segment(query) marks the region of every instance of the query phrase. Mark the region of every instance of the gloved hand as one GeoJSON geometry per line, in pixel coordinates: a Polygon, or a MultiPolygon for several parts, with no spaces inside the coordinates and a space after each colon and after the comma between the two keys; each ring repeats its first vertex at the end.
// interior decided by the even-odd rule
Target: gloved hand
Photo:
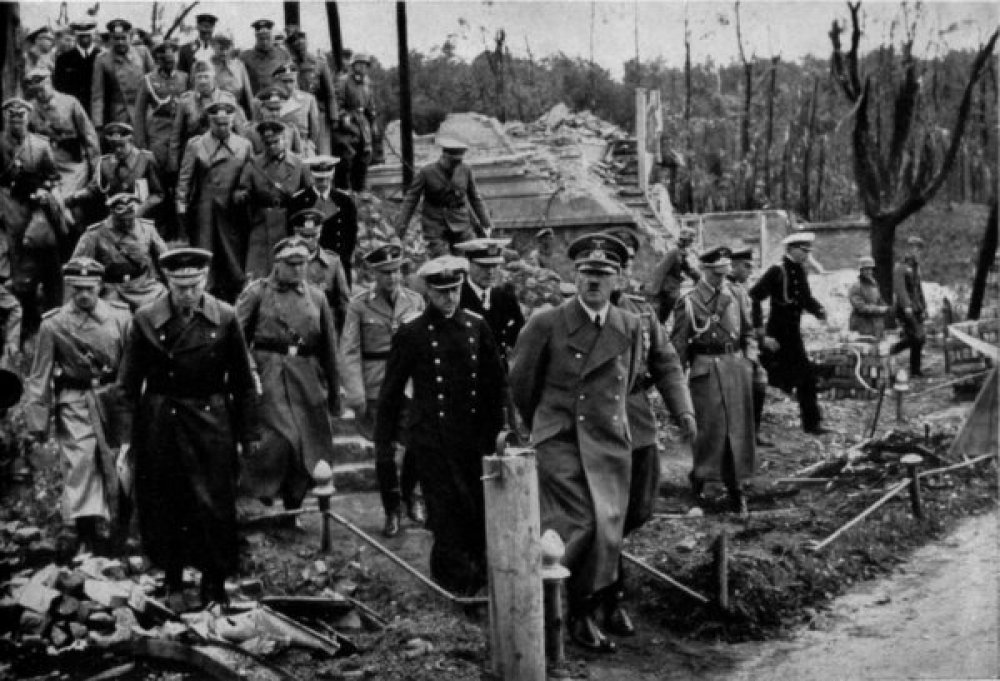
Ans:
{"type": "Polygon", "coordinates": [[[694,414],[686,413],[680,416],[681,427],[685,439],[692,442],[696,439],[698,430],[696,420],[694,414]]]}

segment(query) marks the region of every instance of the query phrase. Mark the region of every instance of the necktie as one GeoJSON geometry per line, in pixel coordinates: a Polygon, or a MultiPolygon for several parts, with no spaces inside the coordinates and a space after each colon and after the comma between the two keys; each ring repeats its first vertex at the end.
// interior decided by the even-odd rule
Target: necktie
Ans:
{"type": "Polygon", "coordinates": [[[598,314],[594,316],[594,324],[599,331],[602,327],[602,323],[601,316],[602,315],[598,314]]]}

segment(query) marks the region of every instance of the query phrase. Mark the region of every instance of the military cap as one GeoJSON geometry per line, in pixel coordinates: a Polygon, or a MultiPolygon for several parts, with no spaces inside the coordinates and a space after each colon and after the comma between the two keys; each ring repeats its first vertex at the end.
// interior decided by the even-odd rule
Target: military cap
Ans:
{"type": "Polygon", "coordinates": [[[158,56],[169,50],[178,51],[179,48],[177,43],[172,39],[168,39],[159,43],[153,48],[152,53],[154,56],[158,56]]]}
{"type": "Polygon", "coordinates": [[[445,290],[452,289],[461,285],[469,268],[469,264],[466,259],[449,255],[445,255],[428,261],[421,266],[417,273],[429,287],[439,290],[445,290]]]}
{"type": "Polygon", "coordinates": [[[924,246],[925,244],[924,240],[918,236],[914,235],[907,238],[907,245],[914,246],[924,246]]]}
{"type": "Polygon", "coordinates": [[[535,239],[541,239],[547,237],[554,237],[554,231],[550,227],[546,227],[539,230],[535,235],[535,239]]]}
{"type": "Polygon", "coordinates": [[[371,269],[381,272],[388,272],[398,270],[402,264],[402,256],[403,250],[401,245],[397,243],[388,243],[377,246],[363,256],[363,260],[371,269]]]}
{"type": "Polygon", "coordinates": [[[461,154],[466,152],[469,148],[467,144],[457,139],[443,136],[439,136],[435,138],[435,142],[443,151],[454,154],[461,154]]]}
{"type": "Polygon", "coordinates": [[[280,103],[286,101],[288,98],[288,94],[283,88],[273,85],[261,89],[256,96],[261,103],[280,103]]]}
{"type": "Polygon", "coordinates": [[[639,249],[640,245],[638,237],[633,230],[627,228],[612,229],[606,233],[616,238],[623,243],[626,247],[629,259],[634,258],[639,249]]]}
{"type": "Polygon", "coordinates": [[[54,32],[49,26],[42,26],[29,33],[26,38],[29,42],[34,43],[39,38],[45,35],[47,35],[54,40],[54,32]]]}
{"type": "Polygon", "coordinates": [[[70,25],[71,30],[78,35],[90,34],[96,32],[96,22],[92,20],[80,20],[82,21],[72,22],[70,25]]]}
{"type": "Polygon", "coordinates": [[[732,261],[753,261],[753,249],[750,247],[746,247],[738,250],[731,250],[730,257],[732,261]]]}
{"type": "Polygon", "coordinates": [[[204,13],[196,15],[196,24],[207,23],[214,25],[218,22],[218,18],[214,15],[209,13],[204,13]]]}
{"type": "Polygon", "coordinates": [[[105,270],[104,266],[92,258],[84,256],[80,256],[71,259],[64,265],[62,269],[64,277],[64,282],[72,286],[91,286],[101,283],[105,270]]]}
{"type": "Polygon", "coordinates": [[[292,62],[287,62],[280,65],[273,70],[272,76],[277,78],[284,76],[296,75],[298,72],[298,67],[292,62]]]}
{"type": "Polygon", "coordinates": [[[340,159],[336,157],[328,155],[319,155],[302,160],[309,168],[314,178],[318,177],[320,178],[333,176],[335,168],[340,159]]]}
{"type": "Polygon", "coordinates": [[[199,248],[181,247],[167,251],[159,257],[160,267],[169,278],[178,283],[193,283],[207,274],[212,258],[211,251],[199,248]]]}
{"type": "Polygon", "coordinates": [[[38,65],[28,70],[25,75],[25,79],[29,84],[36,85],[51,77],[52,73],[51,69],[47,66],[43,65],[38,65]]]}
{"type": "Polygon", "coordinates": [[[104,128],[104,135],[109,136],[115,134],[123,136],[128,136],[133,135],[133,129],[131,125],[127,123],[114,121],[107,124],[104,128]]]}
{"type": "Polygon", "coordinates": [[[610,274],[618,274],[622,265],[628,258],[627,247],[619,240],[611,235],[600,233],[582,235],[569,244],[568,255],[574,262],[577,270],[610,274]]]}
{"type": "Polygon", "coordinates": [[[276,243],[273,249],[273,254],[276,261],[287,261],[299,259],[307,259],[309,255],[309,249],[305,241],[300,236],[291,236],[283,239],[276,243]]]}
{"type": "Polygon", "coordinates": [[[274,21],[269,19],[259,19],[254,21],[251,25],[254,30],[257,31],[264,29],[271,30],[274,28],[274,21]]]}
{"type": "Polygon", "coordinates": [[[129,207],[140,203],[139,197],[132,193],[122,192],[113,195],[106,200],[106,206],[113,212],[124,212],[129,207]]]}
{"type": "Polygon", "coordinates": [[[811,247],[811,245],[815,240],[815,234],[811,232],[797,232],[785,237],[782,241],[782,245],[787,247],[790,246],[811,247]]]}
{"type": "Polygon", "coordinates": [[[11,97],[4,101],[1,107],[4,112],[9,112],[12,114],[19,114],[23,115],[33,110],[33,107],[31,103],[24,99],[19,97],[11,97]]]}
{"type": "Polygon", "coordinates": [[[285,124],[280,121],[274,120],[260,121],[256,126],[258,133],[262,135],[269,132],[279,134],[281,134],[286,128],[285,124]]]}
{"type": "Polygon", "coordinates": [[[225,101],[217,101],[208,105],[205,110],[206,114],[210,116],[232,116],[236,111],[236,105],[231,102],[225,101]]]}
{"type": "Polygon", "coordinates": [[[289,221],[292,228],[297,234],[312,236],[318,235],[321,230],[323,219],[323,213],[317,209],[308,208],[297,212],[290,217],[289,221]]]}
{"type": "Polygon", "coordinates": [[[369,55],[363,52],[357,52],[352,54],[350,61],[351,66],[355,63],[362,62],[370,65],[371,61],[369,55]]]}
{"type": "Polygon", "coordinates": [[[858,265],[859,269],[871,268],[875,268],[875,263],[874,259],[870,256],[863,256],[859,258],[858,265]]]}
{"type": "Polygon", "coordinates": [[[503,248],[510,243],[510,239],[478,238],[455,244],[454,248],[462,253],[470,261],[480,265],[498,265],[504,262],[503,248]]]}
{"type": "Polygon", "coordinates": [[[123,33],[127,33],[132,30],[132,24],[126,20],[121,18],[117,18],[110,21],[105,25],[109,34],[123,33]]]}
{"type": "Polygon", "coordinates": [[[701,254],[700,261],[703,267],[715,269],[716,268],[723,268],[730,265],[732,252],[728,247],[722,246],[718,246],[701,254]]]}

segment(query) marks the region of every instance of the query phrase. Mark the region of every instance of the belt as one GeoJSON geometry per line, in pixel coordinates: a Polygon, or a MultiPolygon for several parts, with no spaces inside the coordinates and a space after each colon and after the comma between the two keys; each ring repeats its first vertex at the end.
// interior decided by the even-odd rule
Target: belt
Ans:
{"type": "Polygon", "coordinates": [[[390,351],[379,351],[367,352],[364,351],[360,354],[363,360],[385,360],[389,357],[390,351]]]}
{"type": "Polygon", "coordinates": [[[253,344],[254,351],[267,352],[291,356],[300,356],[307,357],[315,355],[315,348],[282,342],[263,340],[265,341],[255,340],[253,344]]]}
{"type": "Polygon", "coordinates": [[[740,350],[737,345],[730,343],[713,345],[701,344],[692,344],[689,349],[693,354],[700,355],[722,355],[737,354],[740,350]]]}
{"type": "Polygon", "coordinates": [[[155,383],[147,383],[146,394],[154,394],[177,399],[196,399],[207,400],[218,395],[226,395],[227,391],[223,388],[196,390],[186,390],[181,386],[172,384],[168,385],[159,385],[155,383]]]}
{"type": "Polygon", "coordinates": [[[148,268],[144,268],[133,274],[124,274],[126,273],[108,275],[106,274],[103,280],[105,284],[124,284],[143,276],[148,273],[148,268]]]}
{"type": "Polygon", "coordinates": [[[86,379],[63,376],[56,377],[54,381],[55,390],[59,391],[71,389],[74,390],[86,390],[95,389],[101,386],[108,385],[114,382],[114,376],[86,379]]]}

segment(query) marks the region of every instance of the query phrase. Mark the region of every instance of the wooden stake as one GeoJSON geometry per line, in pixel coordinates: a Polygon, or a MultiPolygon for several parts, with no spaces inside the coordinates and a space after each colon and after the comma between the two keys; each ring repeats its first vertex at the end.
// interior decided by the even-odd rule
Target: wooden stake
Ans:
{"type": "Polygon", "coordinates": [[[811,547],[813,552],[818,552],[827,546],[838,538],[848,530],[856,525],[869,515],[887,502],[910,484],[910,480],[904,480],[891,488],[876,502],[850,521],[841,527],[822,541],[811,547]]]}
{"type": "Polygon", "coordinates": [[[717,600],[720,607],[723,611],[729,611],[728,562],[729,558],[728,535],[724,530],[719,536],[716,543],[715,563],[718,588],[717,600]]]}
{"type": "Polygon", "coordinates": [[[911,454],[901,457],[901,462],[906,466],[910,483],[909,487],[910,491],[911,506],[913,514],[916,518],[922,518],[923,516],[920,493],[919,476],[916,469],[923,460],[919,455],[911,454]]]}
{"type": "Polygon", "coordinates": [[[545,640],[541,567],[540,516],[536,462],[533,450],[508,448],[505,453],[517,452],[516,455],[491,456],[483,458],[483,476],[489,580],[492,671],[495,676],[506,681],[546,681],[545,640]]]}
{"type": "Polygon", "coordinates": [[[710,599],[684,585],[668,575],[649,565],[635,556],[622,550],[621,555],[624,560],[636,566],[662,582],[678,589],[692,598],[703,604],[710,604],[710,599]]]}

